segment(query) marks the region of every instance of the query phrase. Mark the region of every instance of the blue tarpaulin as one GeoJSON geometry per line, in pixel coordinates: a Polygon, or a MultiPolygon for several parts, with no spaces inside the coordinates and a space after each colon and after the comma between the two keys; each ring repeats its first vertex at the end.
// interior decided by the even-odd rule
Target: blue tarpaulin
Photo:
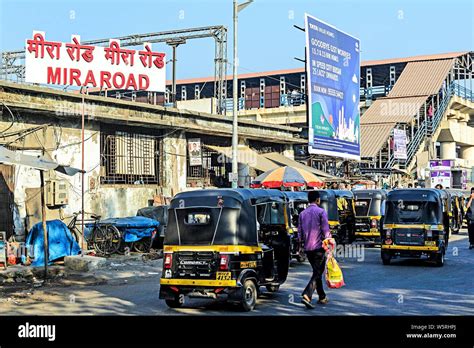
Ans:
{"type": "Polygon", "coordinates": [[[128,243],[137,241],[143,238],[147,237],[151,237],[154,230],[158,228],[159,222],[153,219],[145,217],[139,216],[132,216],[134,217],[116,218],[112,218],[100,220],[101,225],[105,224],[109,224],[113,225],[119,229],[122,233],[124,241],[128,243]]]}
{"type": "MultiPolygon", "coordinates": [[[[78,244],[65,224],[59,220],[46,221],[47,226],[49,249],[49,265],[54,261],[67,256],[79,254],[81,250],[78,244]]],[[[31,249],[33,252],[34,259],[31,266],[40,266],[44,265],[44,236],[42,223],[40,222],[32,227],[26,239],[26,245],[31,254],[31,249]]]]}

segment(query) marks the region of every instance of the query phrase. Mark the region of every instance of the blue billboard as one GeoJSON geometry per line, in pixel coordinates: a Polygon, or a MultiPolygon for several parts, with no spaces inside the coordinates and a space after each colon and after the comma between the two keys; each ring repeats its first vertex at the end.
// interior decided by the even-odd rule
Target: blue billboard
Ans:
{"type": "Polygon", "coordinates": [[[360,66],[360,41],[328,24],[321,21],[305,13],[306,47],[306,58],[308,81],[309,135],[309,153],[333,156],[349,159],[360,160],[360,121],[359,106],[360,66]]]}

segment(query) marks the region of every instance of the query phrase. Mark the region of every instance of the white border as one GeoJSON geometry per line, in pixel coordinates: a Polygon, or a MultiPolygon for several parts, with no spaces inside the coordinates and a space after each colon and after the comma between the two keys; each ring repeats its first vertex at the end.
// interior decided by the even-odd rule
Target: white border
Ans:
{"type": "MultiPolygon", "coordinates": [[[[310,74],[311,76],[311,70],[309,36],[308,18],[310,18],[320,22],[358,41],[359,45],[359,75],[360,73],[360,39],[341,30],[305,12],[305,26],[306,56],[307,88],[307,95],[308,99],[306,105],[308,109],[308,152],[311,154],[318,154],[347,159],[351,159],[359,161],[361,160],[361,142],[360,135],[361,133],[359,121],[359,155],[345,154],[333,151],[314,149],[312,145],[314,142],[314,132],[313,135],[313,139],[309,139],[312,120],[312,88],[310,74]]],[[[359,76],[359,90],[360,88],[360,82],[361,76],[359,76]]],[[[359,116],[360,121],[360,109],[358,104],[359,116]]],[[[360,94],[359,96],[359,104],[360,102],[360,94]]]]}

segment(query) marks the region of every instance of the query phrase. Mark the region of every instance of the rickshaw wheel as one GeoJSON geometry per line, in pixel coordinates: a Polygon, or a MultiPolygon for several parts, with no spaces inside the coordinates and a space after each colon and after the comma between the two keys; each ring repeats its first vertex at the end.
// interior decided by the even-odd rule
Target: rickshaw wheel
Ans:
{"type": "Polygon", "coordinates": [[[390,265],[392,256],[388,253],[386,252],[382,252],[381,255],[382,261],[384,266],[385,265],[390,265]]]}
{"type": "Polygon", "coordinates": [[[266,285],[267,292],[268,291],[272,293],[277,292],[279,289],[280,285],[266,285]]]}
{"type": "Polygon", "coordinates": [[[243,283],[242,290],[242,297],[240,302],[241,308],[245,311],[252,311],[254,308],[256,304],[257,298],[257,290],[255,284],[253,280],[248,279],[243,283]]]}
{"type": "Polygon", "coordinates": [[[166,299],[165,301],[168,307],[173,308],[178,308],[182,307],[184,301],[180,300],[180,298],[178,297],[173,298],[175,299],[166,299]]]}
{"type": "Polygon", "coordinates": [[[445,249],[443,248],[439,253],[435,254],[435,262],[437,267],[442,267],[444,265],[445,259],[444,260],[445,254],[445,249]]]}

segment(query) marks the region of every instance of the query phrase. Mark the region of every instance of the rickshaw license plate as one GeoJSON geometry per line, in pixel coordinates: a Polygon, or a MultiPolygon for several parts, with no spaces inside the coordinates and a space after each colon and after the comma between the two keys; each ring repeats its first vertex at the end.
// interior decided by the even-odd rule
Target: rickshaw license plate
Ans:
{"type": "Polygon", "coordinates": [[[425,246],[434,246],[436,245],[436,241],[425,241],[425,246]]]}
{"type": "Polygon", "coordinates": [[[231,280],[231,272],[217,272],[216,276],[216,280],[231,280]]]}

